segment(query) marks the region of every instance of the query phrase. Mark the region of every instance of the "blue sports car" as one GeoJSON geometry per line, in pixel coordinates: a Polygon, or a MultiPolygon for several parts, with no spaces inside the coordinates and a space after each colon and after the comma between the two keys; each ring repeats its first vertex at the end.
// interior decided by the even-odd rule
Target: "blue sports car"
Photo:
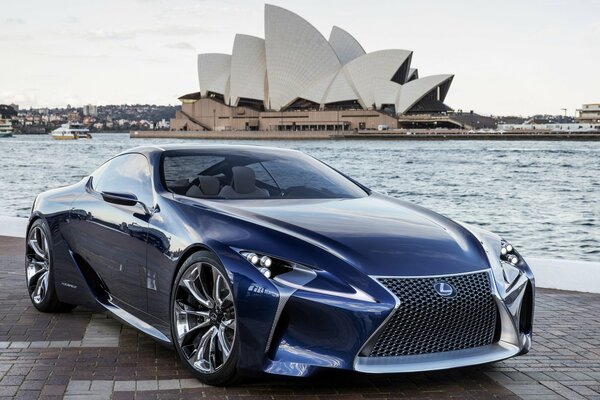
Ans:
{"type": "Polygon", "coordinates": [[[333,168],[299,151],[251,146],[203,146],[173,145],[140,147],[115,156],[77,184],[41,193],[35,200],[27,231],[26,276],[28,290],[34,306],[42,312],[66,311],[78,305],[107,312],[165,344],[172,345],[185,365],[203,382],[214,385],[230,384],[238,377],[257,372],[306,377],[319,368],[335,368],[371,373],[393,373],[441,369],[487,363],[526,353],[531,345],[535,286],[530,267],[510,243],[491,233],[454,221],[416,205],[375,192],[333,168]]]}

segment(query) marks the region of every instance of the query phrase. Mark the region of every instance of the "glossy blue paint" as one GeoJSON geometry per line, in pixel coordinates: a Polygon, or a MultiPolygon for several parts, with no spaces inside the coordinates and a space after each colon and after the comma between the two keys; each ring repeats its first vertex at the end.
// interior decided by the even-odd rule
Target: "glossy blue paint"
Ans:
{"type": "MultiPolygon", "coordinates": [[[[167,152],[191,154],[207,147],[170,146],[166,148],[149,147],[133,149],[122,154],[134,154],[137,161],[146,160],[148,193],[135,196],[146,200],[149,215],[141,205],[129,206],[107,202],[94,187],[94,175],[74,185],[40,194],[33,207],[32,219],[43,218],[50,224],[58,281],[72,285],[55,285],[61,301],[106,310],[166,343],[171,339],[169,306],[172,286],[179,267],[188,255],[200,249],[206,249],[217,255],[225,268],[233,287],[241,348],[238,369],[298,376],[307,376],[317,367],[352,369],[355,358],[364,344],[379,328],[396,306],[396,299],[370,276],[421,276],[459,274],[490,268],[488,257],[477,238],[459,224],[424,208],[365,189],[364,197],[341,199],[285,200],[224,200],[194,199],[167,191],[161,180],[161,160],[167,152]],[[279,318],[275,319],[283,287],[263,275],[240,256],[236,249],[247,249],[310,267],[316,271],[316,278],[303,289],[294,289],[279,318]],[[357,289],[367,293],[374,301],[365,301],[314,292],[321,291],[352,294],[357,289]]],[[[286,155],[293,159],[302,155],[292,151],[244,146],[217,146],[214,151],[286,155]]]]}

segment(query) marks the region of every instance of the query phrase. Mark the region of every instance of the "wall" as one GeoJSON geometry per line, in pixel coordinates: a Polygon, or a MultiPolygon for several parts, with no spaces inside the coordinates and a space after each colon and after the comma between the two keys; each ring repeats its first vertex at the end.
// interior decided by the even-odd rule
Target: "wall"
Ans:
{"type": "Polygon", "coordinates": [[[348,130],[360,129],[360,124],[365,123],[364,129],[376,129],[380,125],[386,125],[390,128],[397,128],[397,119],[388,115],[376,111],[368,110],[313,111],[261,112],[245,107],[231,107],[209,98],[204,98],[191,103],[183,103],[182,112],[178,112],[175,118],[171,120],[171,130],[175,131],[182,130],[202,130],[204,128],[192,129],[193,121],[199,122],[202,126],[206,126],[208,130],[244,131],[250,129],[267,131],[272,130],[277,130],[278,125],[310,125],[317,129],[319,125],[333,125],[342,124],[346,125],[348,130]]]}

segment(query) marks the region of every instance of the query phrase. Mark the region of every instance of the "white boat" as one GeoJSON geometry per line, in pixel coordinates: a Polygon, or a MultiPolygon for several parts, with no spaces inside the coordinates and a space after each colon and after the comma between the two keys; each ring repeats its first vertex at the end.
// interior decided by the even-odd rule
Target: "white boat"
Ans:
{"type": "Polygon", "coordinates": [[[6,119],[0,119],[0,138],[7,137],[12,137],[12,131],[13,133],[12,127],[12,123],[10,120],[6,119]]]}
{"type": "Polygon", "coordinates": [[[86,138],[91,139],[92,137],[90,133],[89,134],[89,129],[85,128],[81,123],[69,123],[63,124],[58,128],[52,131],[51,134],[52,138],[56,140],[72,140],[86,138]]]}

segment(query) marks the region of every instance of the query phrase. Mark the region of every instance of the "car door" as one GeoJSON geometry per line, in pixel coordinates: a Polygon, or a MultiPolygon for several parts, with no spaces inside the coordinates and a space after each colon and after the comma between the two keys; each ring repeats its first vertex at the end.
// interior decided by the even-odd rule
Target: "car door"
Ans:
{"type": "Polygon", "coordinates": [[[148,218],[147,207],[153,206],[153,195],[148,160],[142,154],[132,153],[118,156],[107,162],[93,174],[85,192],[76,202],[76,207],[71,214],[71,227],[73,247],[99,277],[110,295],[113,302],[117,305],[139,315],[135,310],[145,312],[147,308],[146,285],[146,261],[148,226],[148,218]],[[120,196],[139,200],[139,202],[115,202],[120,196]]]}

